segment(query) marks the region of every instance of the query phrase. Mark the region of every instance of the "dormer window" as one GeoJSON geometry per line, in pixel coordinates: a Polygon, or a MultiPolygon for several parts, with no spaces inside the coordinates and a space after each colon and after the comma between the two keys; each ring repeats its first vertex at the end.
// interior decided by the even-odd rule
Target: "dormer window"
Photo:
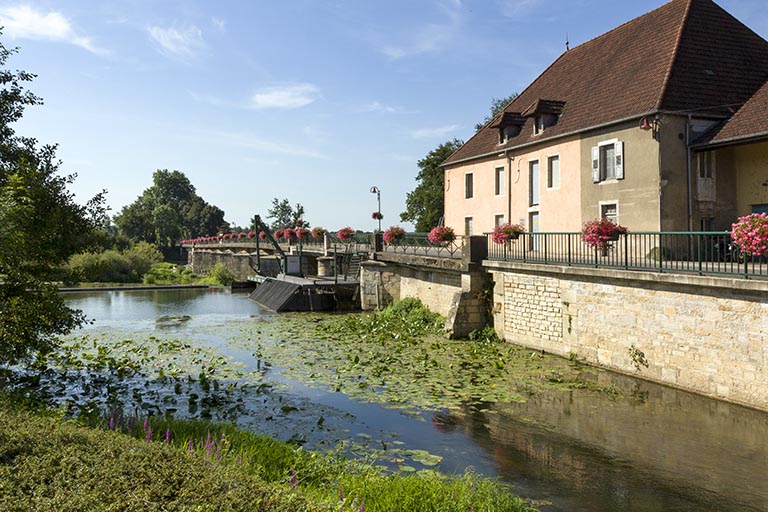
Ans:
{"type": "Polygon", "coordinates": [[[565,105],[565,102],[553,100],[538,99],[522,112],[521,116],[525,118],[532,118],[533,124],[533,136],[542,134],[545,129],[556,124],[565,105]]]}
{"type": "Polygon", "coordinates": [[[503,112],[489,127],[498,129],[498,144],[501,145],[506,144],[511,139],[519,135],[523,124],[525,123],[525,119],[517,112],[503,112]]]}

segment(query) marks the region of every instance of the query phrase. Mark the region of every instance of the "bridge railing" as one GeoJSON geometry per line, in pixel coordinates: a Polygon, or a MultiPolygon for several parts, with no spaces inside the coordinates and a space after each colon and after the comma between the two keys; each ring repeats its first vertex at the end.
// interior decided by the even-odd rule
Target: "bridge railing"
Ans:
{"type": "Polygon", "coordinates": [[[732,243],[729,232],[632,232],[621,236],[616,240],[607,242],[604,247],[593,247],[583,242],[579,232],[540,232],[520,234],[518,238],[502,244],[494,243],[487,233],[488,259],[499,261],[517,261],[527,263],[614,268],[675,273],[693,273],[701,275],[738,275],[748,278],[768,278],[768,258],[745,255],[732,243]]]}
{"type": "Polygon", "coordinates": [[[383,244],[382,251],[386,253],[395,253],[454,258],[461,258],[465,243],[465,237],[459,236],[453,241],[449,243],[434,244],[429,241],[427,232],[413,232],[411,233],[406,233],[403,239],[393,244],[383,244]]]}

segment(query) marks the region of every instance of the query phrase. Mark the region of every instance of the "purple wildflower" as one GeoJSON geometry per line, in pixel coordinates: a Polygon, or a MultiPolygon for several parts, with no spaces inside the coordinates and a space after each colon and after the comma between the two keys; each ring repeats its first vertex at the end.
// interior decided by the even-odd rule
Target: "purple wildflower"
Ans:
{"type": "Polygon", "coordinates": [[[364,512],[365,510],[364,499],[361,503],[360,512],[364,512]]]}
{"type": "Polygon", "coordinates": [[[194,447],[192,439],[190,439],[187,446],[189,453],[193,453],[194,451],[194,447]]]}
{"type": "Polygon", "coordinates": [[[295,470],[291,470],[291,482],[295,489],[298,489],[298,484],[295,473],[295,470]]]}
{"type": "Polygon", "coordinates": [[[109,428],[110,430],[114,430],[115,428],[115,420],[114,415],[110,417],[109,424],[109,428]]]}
{"type": "Polygon", "coordinates": [[[146,431],[146,435],[145,438],[147,442],[151,441],[152,437],[152,431],[151,424],[146,431]]]}
{"type": "Polygon", "coordinates": [[[170,428],[168,427],[166,431],[165,438],[165,443],[169,443],[170,441],[170,428]]]}

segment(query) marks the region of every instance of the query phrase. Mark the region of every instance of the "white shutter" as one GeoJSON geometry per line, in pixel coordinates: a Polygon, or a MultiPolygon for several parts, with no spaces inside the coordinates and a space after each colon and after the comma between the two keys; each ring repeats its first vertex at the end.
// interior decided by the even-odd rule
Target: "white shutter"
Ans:
{"type": "Polygon", "coordinates": [[[623,141],[618,141],[614,144],[615,158],[615,173],[616,179],[624,179],[623,156],[623,141]]]}
{"type": "Polygon", "coordinates": [[[594,183],[598,183],[600,180],[599,157],[599,148],[596,146],[592,148],[592,178],[594,183]]]}

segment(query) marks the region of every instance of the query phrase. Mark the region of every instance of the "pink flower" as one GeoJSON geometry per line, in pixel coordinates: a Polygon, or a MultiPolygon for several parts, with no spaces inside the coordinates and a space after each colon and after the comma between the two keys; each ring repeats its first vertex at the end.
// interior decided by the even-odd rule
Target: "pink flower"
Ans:
{"type": "Polygon", "coordinates": [[[282,237],[286,240],[291,240],[296,237],[296,233],[294,229],[290,228],[285,228],[282,233],[282,237]]]}
{"type": "Polygon", "coordinates": [[[376,211],[372,213],[372,219],[376,220],[380,220],[383,219],[383,215],[381,212],[377,211],[376,211]]]}
{"type": "Polygon", "coordinates": [[[310,233],[309,229],[305,227],[300,227],[296,228],[295,233],[296,237],[301,240],[305,239],[310,233]]]}
{"type": "Polygon", "coordinates": [[[492,237],[493,243],[501,244],[505,243],[513,239],[515,239],[522,233],[526,231],[525,227],[521,224],[513,224],[508,223],[499,225],[493,228],[492,237]]]}
{"type": "Polygon", "coordinates": [[[341,242],[346,242],[352,239],[355,233],[355,232],[352,228],[348,226],[341,229],[337,232],[337,237],[341,242]]]}
{"type": "Polygon", "coordinates": [[[584,243],[592,247],[600,249],[605,249],[614,236],[626,234],[629,232],[626,227],[616,224],[606,217],[599,219],[595,219],[585,222],[582,228],[581,234],[581,238],[584,243]]]}
{"type": "Polygon", "coordinates": [[[317,239],[315,240],[320,239],[324,237],[325,233],[328,231],[323,228],[318,226],[319,227],[316,227],[311,230],[311,234],[312,238],[317,239]]]}
{"type": "Polygon", "coordinates": [[[755,256],[768,256],[768,214],[764,213],[759,214],[755,213],[738,218],[737,222],[732,225],[731,237],[735,243],[744,253],[755,256]]]}
{"type": "Polygon", "coordinates": [[[429,231],[428,238],[431,244],[437,244],[448,243],[452,242],[457,238],[452,228],[444,226],[438,226],[429,231]]]}
{"type": "Polygon", "coordinates": [[[404,239],[405,235],[405,230],[398,226],[392,226],[383,232],[383,238],[384,242],[388,245],[393,245],[398,243],[404,239]]]}

